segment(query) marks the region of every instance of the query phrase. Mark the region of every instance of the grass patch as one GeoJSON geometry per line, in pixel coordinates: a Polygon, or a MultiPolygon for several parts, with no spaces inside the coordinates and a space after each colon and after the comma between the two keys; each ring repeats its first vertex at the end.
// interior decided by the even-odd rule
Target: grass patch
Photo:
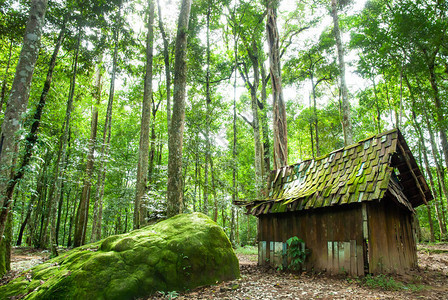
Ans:
{"type": "Polygon", "coordinates": [[[415,292],[425,289],[425,286],[417,284],[405,284],[399,281],[397,281],[393,278],[389,276],[382,274],[375,276],[369,274],[362,279],[361,284],[370,288],[390,291],[409,290],[415,292]]]}
{"type": "Polygon", "coordinates": [[[258,248],[257,246],[245,245],[246,246],[236,248],[235,251],[235,253],[239,254],[250,255],[257,255],[258,253],[258,248]]]}
{"type": "Polygon", "coordinates": [[[444,249],[436,249],[424,248],[422,247],[417,250],[424,252],[425,252],[429,254],[441,254],[448,253],[448,250],[444,249]]]}

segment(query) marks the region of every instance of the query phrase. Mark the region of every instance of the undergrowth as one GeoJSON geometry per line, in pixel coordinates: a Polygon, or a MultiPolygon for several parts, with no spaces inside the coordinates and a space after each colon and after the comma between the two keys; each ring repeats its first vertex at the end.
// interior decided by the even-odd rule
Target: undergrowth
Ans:
{"type": "Polygon", "coordinates": [[[374,276],[369,274],[361,280],[361,284],[370,288],[380,289],[384,290],[393,291],[406,290],[410,290],[414,292],[422,290],[425,288],[423,285],[415,284],[405,284],[399,281],[397,281],[393,278],[389,276],[382,274],[374,276]]]}
{"type": "Polygon", "coordinates": [[[258,250],[257,246],[245,245],[246,246],[239,247],[235,249],[235,253],[239,254],[248,255],[256,255],[258,254],[258,250]]]}

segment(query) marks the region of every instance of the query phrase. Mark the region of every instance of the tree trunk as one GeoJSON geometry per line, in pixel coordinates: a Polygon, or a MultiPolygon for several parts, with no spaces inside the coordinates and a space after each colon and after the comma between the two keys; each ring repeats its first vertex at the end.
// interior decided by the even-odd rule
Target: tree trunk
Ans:
{"type": "MultiPolygon", "coordinates": [[[[111,133],[112,113],[114,96],[115,84],[118,56],[119,34],[118,24],[114,29],[113,36],[114,34],[114,48],[112,62],[112,70],[111,74],[109,95],[103,131],[103,134],[101,142],[101,149],[99,157],[99,164],[97,178],[97,184],[95,198],[92,228],[91,242],[97,241],[101,238],[102,216],[102,204],[104,193],[106,170],[106,158],[109,152],[109,146],[111,138],[111,133]]],[[[118,13],[118,19],[120,19],[121,13],[121,2],[118,13]]]]}
{"type": "Polygon", "coordinates": [[[348,97],[348,91],[346,83],[345,74],[344,47],[343,47],[339,25],[339,20],[337,10],[337,0],[331,0],[331,14],[333,21],[334,28],[333,31],[335,38],[337,50],[340,75],[340,85],[342,100],[342,113],[343,117],[342,123],[344,139],[345,146],[353,144],[353,138],[351,118],[350,109],[350,105],[348,97]]]}
{"type": "Polygon", "coordinates": [[[254,137],[254,146],[255,158],[254,162],[255,168],[255,186],[256,194],[260,196],[263,185],[263,146],[261,141],[260,126],[258,110],[259,107],[257,93],[259,85],[260,77],[259,59],[258,52],[259,52],[256,41],[254,39],[252,42],[252,48],[248,48],[247,52],[252,64],[253,74],[253,83],[249,82],[249,78],[248,74],[244,74],[243,78],[246,84],[249,88],[251,97],[251,107],[253,119],[251,125],[253,129],[254,137]]]}
{"type": "Polygon", "coordinates": [[[233,86],[233,136],[232,159],[232,196],[231,211],[231,215],[230,234],[229,238],[232,245],[235,245],[235,213],[234,202],[238,199],[237,180],[237,129],[236,122],[237,118],[236,109],[236,105],[237,93],[236,95],[237,87],[237,75],[236,73],[238,61],[238,39],[237,35],[236,28],[234,28],[234,68],[235,72],[233,86]]]}
{"type": "Polygon", "coordinates": [[[147,197],[144,197],[147,190],[148,178],[148,158],[149,150],[150,118],[152,91],[152,82],[153,48],[153,42],[154,36],[153,32],[154,14],[154,0],[149,0],[148,3],[149,7],[148,28],[146,46],[146,71],[144,85],[144,92],[142,104],[142,110],[139,149],[139,155],[137,171],[136,193],[134,203],[134,229],[139,228],[146,223],[146,201],[147,197]]]}
{"type": "MultiPolygon", "coordinates": [[[[37,133],[40,126],[40,122],[48,93],[51,86],[52,77],[58,53],[63,40],[65,35],[65,25],[64,25],[60,32],[50,61],[46,79],[41,95],[40,99],[33,117],[33,122],[30,131],[26,137],[25,149],[24,153],[22,157],[20,166],[13,176],[13,180],[9,182],[8,187],[9,192],[6,193],[11,196],[17,182],[23,177],[30,160],[33,153],[33,149],[38,137],[37,133]]],[[[27,222],[29,217],[28,212],[26,221],[22,223],[21,231],[22,235],[27,222]]],[[[31,213],[31,210],[28,211],[31,213]]],[[[20,242],[21,244],[21,237],[20,242]]]]}
{"type": "Polygon", "coordinates": [[[263,183],[267,183],[267,177],[270,173],[271,168],[270,163],[270,148],[269,131],[269,127],[267,117],[267,94],[266,89],[268,80],[268,76],[266,74],[265,68],[263,62],[261,65],[261,77],[262,81],[261,96],[261,101],[263,108],[261,111],[261,124],[263,136],[263,154],[264,162],[263,167],[264,165],[263,183]]]}
{"type": "MultiPolygon", "coordinates": [[[[437,176],[439,180],[439,184],[441,188],[442,191],[441,195],[442,197],[442,192],[444,197],[441,199],[442,203],[442,207],[443,205],[443,198],[448,201],[448,191],[444,181],[444,175],[442,171],[442,169],[439,162],[439,153],[436,145],[434,133],[427,114],[425,109],[424,113],[426,120],[427,128],[429,132],[430,141],[434,162],[436,168],[437,176]]],[[[441,234],[446,235],[447,232],[446,228],[445,219],[444,217],[440,218],[442,219],[441,234]]],[[[443,213],[443,208],[442,209],[442,215],[443,213]]]]}
{"type": "Polygon", "coordinates": [[[204,178],[204,186],[203,190],[204,206],[203,213],[207,215],[208,211],[209,179],[209,172],[210,150],[211,152],[210,141],[211,110],[210,106],[211,102],[210,87],[210,76],[211,78],[210,69],[210,18],[211,12],[210,3],[209,1],[208,5],[206,17],[206,38],[207,42],[206,57],[206,62],[207,66],[206,73],[206,110],[205,131],[206,147],[205,151],[204,178]]]}
{"type": "Polygon", "coordinates": [[[440,137],[444,156],[445,166],[448,170],[448,144],[447,133],[446,135],[447,129],[445,124],[445,120],[444,111],[441,102],[440,95],[435,72],[435,64],[434,62],[436,54],[432,55],[430,59],[427,53],[425,50],[424,53],[427,57],[427,63],[430,76],[429,80],[433,91],[433,99],[435,107],[435,111],[437,118],[437,124],[439,129],[439,133],[440,137]]]}
{"type": "Polygon", "coordinates": [[[159,21],[159,28],[162,36],[163,44],[163,53],[165,68],[166,83],[167,111],[167,128],[169,134],[171,122],[171,74],[169,56],[169,44],[167,36],[163,26],[162,19],[162,13],[160,5],[160,0],[157,0],[158,5],[159,21]]]}
{"type": "Polygon", "coordinates": [[[101,97],[102,85],[101,81],[102,77],[102,56],[100,56],[98,63],[95,84],[95,89],[94,94],[97,102],[91,107],[92,115],[90,133],[86,163],[83,182],[83,186],[77,214],[78,218],[75,222],[74,246],[77,247],[84,244],[86,235],[90,199],[91,187],[91,180],[93,172],[94,162],[95,161],[94,156],[96,141],[98,122],[98,111],[101,101],[101,97]]]}
{"type": "Polygon", "coordinates": [[[22,126],[22,116],[27,109],[31,83],[34,69],[40,47],[40,41],[47,5],[47,0],[32,0],[22,48],[17,66],[14,80],[1,127],[0,146],[0,202],[1,206],[0,219],[0,243],[3,238],[6,223],[12,196],[12,190],[7,194],[8,187],[14,166],[13,163],[14,159],[17,154],[17,146],[18,140],[16,135],[22,126]]]}
{"type": "Polygon", "coordinates": [[[267,31],[267,39],[269,47],[270,69],[270,73],[272,86],[273,104],[273,118],[274,122],[273,126],[274,136],[274,170],[287,165],[288,152],[287,145],[287,125],[285,104],[283,99],[281,73],[279,50],[279,38],[276,20],[276,9],[278,5],[278,1],[274,0],[267,0],[267,21],[266,25],[267,31]]]}
{"type": "MultiPolygon", "coordinates": [[[[425,169],[427,174],[427,178],[429,178],[431,190],[434,196],[434,201],[436,212],[436,216],[439,222],[439,228],[442,233],[442,225],[438,209],[437,200],[437,193],[435,189],[434,184],[433,177],[431,172],[428,158],[426,150],[426,146],[424,140],[420,125],[417,121],[414,109],[412,109],[412,124],[416,130],[418,134],[419,138],[420,153],[423,154],[423,158],[425,165],[425,169]]],[[[427,211],[430,228],[431,242],[435,241],[434,229],[432,221],[431,210],[430,205],[426,204],[427,211]]],[[[412,104],[414,107],[414,98],[412,104]]]]}
{"type": "Polygon", "coordinates": [[[69,138],[71,115],[73,107],[73,103],[76,84],[79,51],[81,40],[81,26],[78,29],[78,38],[73,67],[73,73],[67,103],[65,119],[61,136],[59,142],[59,146],[58,155],[55,164],[54,176],[55,179],[50,189],[48,200],[48,207],[49,215],[44,227],[44,235],[46,234],[48,223],[51,222],[50,237],[50,244],[52,255],[57,256],[57,249],[56,251],[57,241],[55,240],[56,218],[56,214],[57,210],[56,207],[58,200],[59,193],[62,182],[60,171],[59,169],[60,165],[64,166],[64,160],[66,155],[67,145],[69,138]]]}
{"type": "Polygon", "coordinates": [[[316,156],[318,157],[320,156],[320,152],[318,128],[318,121],[317,110],[316,91],[316,86],[314,83],[314,78],[312,73],[311,72],[310,81],[311,79],[312,89],[313,104],[314,124],[315,140],[316,152],[316,156]]]}
{"type": "Polygon", "coordinates": [[[11,255],[12,233],[12,225],[13,215],[9,214],[6,221],[3,239],[0,242],[0,277],[4,275],[7,271],[11,270],[10,264],[11,262],[11,255]]]}
{"type": "Polygon", "coordinates": [[[0,113],[2,112],[5,101],[5,97],[7,86],[8,75],[11,61],[13,44],[13,39],[10,39],[10,44],[8,57],[7,66],[6,66],[4,78],[2,84],[0,96],[0,113]]]}
{"type": "Polygon", "coordinates": [[[173,116],[171,120],[168,145],[169,149],[168,168],[167,199],[167,216],[170,217],[183,212],[183,199],[182,174],[182,157],[183,135],[185,119],[185,102],[187,74],[186,54],[187,50],[187,36],[191,4],[191,0],[182,0],[182,4],[179,16],[175,50],[174,83],[173,106],[173,116]]]}

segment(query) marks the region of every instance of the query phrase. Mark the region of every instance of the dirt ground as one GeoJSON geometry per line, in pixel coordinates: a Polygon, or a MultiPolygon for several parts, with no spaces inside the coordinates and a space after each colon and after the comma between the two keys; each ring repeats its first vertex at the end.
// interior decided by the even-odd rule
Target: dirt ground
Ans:
{"type": "MultiPolygon", "coordinates": [[[[147,299],[263,299],[448,299],[448,244],[440,244],[436,245],[419,245],[418,252],[419,268],[404,275],[388,275],[381,278],[362,279],[354,278],[348,278],[344,276],[332,277],[322,274],[293,274],[257,266],[257,255],[247,255],[239,254],[241,275],[240,279],[211,286],[198,288],[188,292],[180,293],[175,292],[167,293],[159,293],[147,299]],[[372,282],[379,283],[379,287],[372,287],[372,282]]],[[[13,270],[0,279],[0,285],[5,284],[25,270],[46,260],[49,253],[23,248],[16,248],[13,252],[11,267],[13,270]]]]}

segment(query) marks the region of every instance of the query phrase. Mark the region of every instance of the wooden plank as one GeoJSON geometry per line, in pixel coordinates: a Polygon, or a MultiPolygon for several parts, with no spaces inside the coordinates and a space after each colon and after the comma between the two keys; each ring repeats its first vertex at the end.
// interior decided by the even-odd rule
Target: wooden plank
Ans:
{"type": "Polygon", "coordinates": [[[386,269],[387,272],[399,271],[401,265],[400,258],[400,252],[398,251],[397,230],[397,220],[396,220],[398,216],[395,205],[393,205],[389,199],[384,199],[383,206],[384,208],[382,213],[383,213],[385,219],[386,229],[385,236],[387,240],[387,247],[383,251],[387,251],[388,265],[386,269]]]}
{"type": "Polygon", "coordinates": [[[350,267],[349,274],[352,276],[358,276],[357,269],[357,255],[356,240],[350,240],[350,267]]]}
{"type": "Polygon", "coordinates": [[[334,252],[333,260],[333,264],[332,266],[334,273],[338,273],[339,267],[339,251],[338,242],[334,241],[333,244],[333,254],[334,252]]]}
{"type": "Polygon", "coordinates": [[[365,258],[366,256],[364,252],[364,246],[362,245],[357,244],[356,247],[357,266],[357,274],[358,276],[362,276],[365,275],[365,258]]]}
{"type": "Polygon", "coordinates": [[[351,251],[350,242],[343,242],[344,248],[343,266],[343,269],[345,272],[350,274],[350,270],[351,262],[350,263],[351,251]]]}
{"type": "Polygon", "coordinates": [[[327,264],[328,268],[327,270],[331,275],[334,271],[333,270],[333,243],[332,241],[328,241],[327,244],[327,264]]]}
{"type": "Polygon", "coordinates": [[[258,257],[258,264],[260,265],[264,265],[266,262],[266,252],[267,248],[266,245],[266,241],[261,241],[259,242],[258,257]]]}

